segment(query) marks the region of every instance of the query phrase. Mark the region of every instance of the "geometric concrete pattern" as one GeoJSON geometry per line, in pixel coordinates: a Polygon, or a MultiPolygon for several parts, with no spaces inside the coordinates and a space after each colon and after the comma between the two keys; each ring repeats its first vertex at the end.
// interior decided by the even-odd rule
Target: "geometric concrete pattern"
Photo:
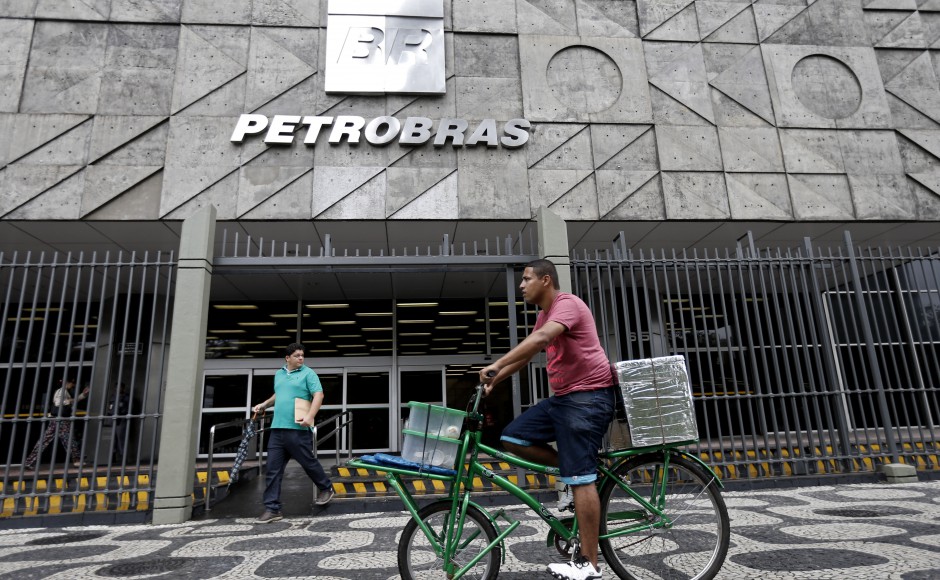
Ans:
{"type": "Polygon", "coordinates": [[[518,220],[531,218],[542,205],[571,221],[617,220],[932,221],[940,211],[940,0],[516,0],[512,2],[444,1],[446,95],[349,96],[324,93],[327,0],[3,0],[0,11],[0,220],[181,220],[208,204],[216,205],[220,219],[518,220]],[[533,122],[528,143],[518,150],[329,144],[268,146],[255,136],[238,145],[228,141],[237,118],[240,114],[414,116],[505,122],[522,116],[533,122]]]}
{"type": "MultiPolygon", "coordinates": [[[[20,529],[0,532],[0,578],[221,578],[344,578],[360,580],[385,580],[397,577],[397,535],[410,518],[402,511],[370,512],[377,504],[348,508],[336,500],[327,508],[316,508],[313,516],[288,517],[272,524],[258,524],[247,518],[192,521],[176,525],[123,525],[20,529]]],[[[845,485],[724,493],[731,520],[731,546],[717,579],[808,579],[837,578],[867,580],[937,578],[940,573],[940,482],[845,485]]],[[[548,528],[527,509],[506,505],[508,514],[522,523],[505,541],[506,550],[499,577],[508,580],[547,577],[546,564],[561,560],[556,551],[544,544],[548,528]]],[[[401,504],[397,502],[383,509],[398,510],[401,504]]]]}

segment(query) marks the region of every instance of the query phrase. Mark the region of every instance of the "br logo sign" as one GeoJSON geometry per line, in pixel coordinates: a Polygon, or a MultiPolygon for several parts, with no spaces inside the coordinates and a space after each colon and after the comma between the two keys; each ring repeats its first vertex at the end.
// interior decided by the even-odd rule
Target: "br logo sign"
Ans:
{"type": "Polygon", "coordinates": [[[443,12],[443,0],[408,0],[393,2],[385,0],[330,0],[328,9],[325,84],[326,93],[381,94],[390,93],[445,94],[445,66],[443,12]]]}

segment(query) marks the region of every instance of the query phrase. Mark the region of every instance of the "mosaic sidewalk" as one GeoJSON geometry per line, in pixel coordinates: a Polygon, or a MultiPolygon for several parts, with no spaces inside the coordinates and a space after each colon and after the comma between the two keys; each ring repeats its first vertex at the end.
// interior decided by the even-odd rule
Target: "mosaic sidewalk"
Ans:
{"type": "MultiPolygon", "coordinates": [[[[129,578],[299,578],[390,579],[396,577],[396,538],[408,517],[398,512],[331,514],[332,504],[314,516],[289,518],[264,526],[242,518],[206,520],[166,526],[140,525],[61,528],[36,528],[0,531],[0,578],[129,578]]],[[[726,493],[726,498],[732,518],[732,545],[719,579],[877,579],[922,580],[940,578],[940,481],[899,485],[875,484],[845,485],[726,493]]],[[[501,579],[551,578],[543,568],[557,557],[544,543],[546,526],[521,509],[512,509],[512,514],[524,523],[507,541],[508,552],[500,574],[501,579]]]]}

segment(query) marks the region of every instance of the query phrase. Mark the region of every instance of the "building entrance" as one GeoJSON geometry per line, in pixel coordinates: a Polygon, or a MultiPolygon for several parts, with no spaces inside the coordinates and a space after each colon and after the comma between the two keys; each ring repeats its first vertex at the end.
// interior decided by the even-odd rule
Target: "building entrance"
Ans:
{"type": "MultiPolygon", "coordinates": [[[[321,421],[349,410],[353,417],[352,441],[331,438],[320,444],[321,450],[331,452],[338,446],[344,453],[351,444],[354,453],[400,451],[402,424],[408,413],[408,402],[415,401],[462,408],[475,384],[478,370],[484,363],[483,357],[454,355],[434,357],[408,357],[400,362],[393,357],[366,357],[351,359],[321,358],[307,358],[305,363],[317,372],[324,390],[324,402],[320,416],[321,421]]],[[[209,431],[212,425],[250,417],[252,406],[270,396],[273,391],[273,378],[280,362],[276,359],[258,359],[249,361],[207,360],[204,373],[203,402],[198,456],[205,457],[208,453],[209,431]]],[[[237,444],[233,444],[231,448],[217,449],[214,456],[222,458],[234,455],[237,444]]]]}

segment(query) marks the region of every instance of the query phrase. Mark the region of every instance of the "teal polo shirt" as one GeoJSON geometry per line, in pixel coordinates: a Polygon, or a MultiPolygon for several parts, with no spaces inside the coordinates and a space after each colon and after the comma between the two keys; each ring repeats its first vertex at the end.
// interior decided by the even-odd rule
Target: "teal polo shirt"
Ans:
{"type": "Polygon", "coordinates": [[[275,397],[274,414],[270,428],[295,429],[310,429],[294,422],[294,398],[302,398],[309,401],[313,399],[314,394],[323,391],[318,375],[310,368],[305,365],[289,372],[286,365],[275,373],[274,384],[275,397]]]}

